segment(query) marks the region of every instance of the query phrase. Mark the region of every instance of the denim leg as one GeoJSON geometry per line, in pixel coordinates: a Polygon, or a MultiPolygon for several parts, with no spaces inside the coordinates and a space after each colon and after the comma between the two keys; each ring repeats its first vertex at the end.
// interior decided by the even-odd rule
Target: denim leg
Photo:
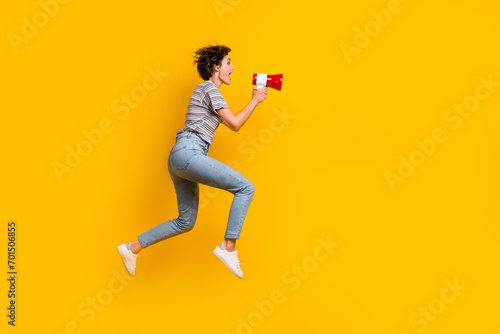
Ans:
{"type": "Polygon", "coordinates": [[[185,133],[180,135],[168,157],[168,169],[176,191],[179,216],[177,218],[165,222],[139,235],[138,240],[143,248],[173,236],[192,230],[197,219],[199,199],[199,183],[225,190],[234,194],[229,214],[228,222],[224,238],[238,239],[250,204],[255,191],[254,185],[236,170],[208,156],[208,146],[192,133],[185,133]]]}
{"type": "Polygon", "coordinates": [[[234,194],[233,200],[231,206],[226,230],[225,234],[225,238],[230,238],[239,239],[240,234],[247,212],[255,191],[255,186],[239,172],[221,162],[203,154],[195,154],[189,160],[189,164],[186,169],[177,171],[177,175],[190,181],[203,184],[228,191],[234,194]]]}
{"type": "Polygon", "coordinates": [[[178,211],[178,217],[156,226],[138,236],[138,240],[143,248],[176,235],[187,232],[193,229],[197,218],[199,201],[199,187],[198,183],[181,178],[176,175],[172,169],[169,154],[168,165],[168,169],[174,185],[177,197],[178,211]]]}

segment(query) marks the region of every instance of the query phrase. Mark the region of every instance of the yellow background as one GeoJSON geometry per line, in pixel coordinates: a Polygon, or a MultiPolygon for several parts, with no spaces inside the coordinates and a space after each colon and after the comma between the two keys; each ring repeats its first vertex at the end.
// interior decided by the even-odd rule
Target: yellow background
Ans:
{"type": "Polygon", "coordinates": [[[21,34],[24,16],[31,21],[42,6],[35,0],[10,2],[1,12],[2,54],[2,165],[1,256],[6,263],[6,230],[9,219],[18,222],[17,327],[7,326],[7,281],[2,279],[2,331],[24,333],[250,333],[269,333],[414,334],[499,333],[498,312],[500,272],[498,268],[500,227],[499,127],[500,86],[455,130],[442,118],[447,109],[473,95],[481,76],[500,82],[498,2],[491,0],[431,1],[427,0],[401,1],[402,10],[347,62],[340,43],[354,44],[357,29],[375,20],[370,11],[387,10],[389,1],[372,0],[351,2],[234,0],[206,1],[73,1],[60,5],[58,12],[15,52],[8,34],[21,34]],[[236,163],[240,171],[257,186],[237,247],[245,277],[238,280],[211,252],[223,239],[232,194],[199,186],[207,204],[200,209],[195,229],[157,244],[139,254],[136,278],[121,284],[114,276],[124,270],[116,246],[177,215],[176,195],[166,167],[168,153],[183,122],[190,95],[200,80],[191,61],[196,48],[215,42],[229,45],[235,69],[230,86],[221,85],[221,92],[235,113],[250,100],[252,73],[284,73],[283,91],[271,91],[238,134],[220,124],[208,155],[226,163],[236,163]],[[392,192],[383,174],[397,171],[400,155],[406,158],[418,148],[414,141],[429,138],[434,128],[443,128],[448,138],[392,192]],[[54,161],[65,163],[67,146],[74,148],[86,138],[81,131],[94,129],[108,117],[115,127],[60,183],[52,167],[54,161]],[[169,73],[123,120],[112,109],[112,102],[141,84],[149,66],[169,73]],[[341,245],[324,261],[318,263],[295,291],[284,278],[294,266],[311,265],[319,237],[341,245]],[[423,308],[439,307],[442,290],[454,280],[467,287],[432,320],[412,322],[410,317],[423,308]],[[269,315],[260,317],[255,303],[270,299],[272,291],[281,291],[285,302],[274,305],[269,315]],[[260,148],[252,159],[240,149],[258,137],[260,148]],[[243,331],[238,322],[253,317],[255,326],[243,331]],[[274,120],[277,112],[291,114],[287,124],[274,120]],[[99,308],[90,322],[90,305],[94,298],[99,308]],[[227,4],[220,16],[214,6],[227,4]]]}

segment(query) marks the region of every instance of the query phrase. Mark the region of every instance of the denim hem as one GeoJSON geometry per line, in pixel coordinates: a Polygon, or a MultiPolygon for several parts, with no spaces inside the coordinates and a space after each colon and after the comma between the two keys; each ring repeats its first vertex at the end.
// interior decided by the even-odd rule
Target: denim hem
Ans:
{"type": "Polygon", "coordinates": [[[140,236],[139,235],[137,239],[141,246],[141,247],[145,248],[149,246],[147,245],[145,246],[141,240],[140,236]]]}

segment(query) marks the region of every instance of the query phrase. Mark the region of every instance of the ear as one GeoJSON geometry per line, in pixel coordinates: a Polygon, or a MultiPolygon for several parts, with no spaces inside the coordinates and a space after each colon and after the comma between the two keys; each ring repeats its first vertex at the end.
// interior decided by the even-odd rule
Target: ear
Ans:
{"type": "Polygon", "coordinates": [[[221,66],[216,64],[215,63],[213,67],[214,71],[218,72],[220,70],[221,66]]]}

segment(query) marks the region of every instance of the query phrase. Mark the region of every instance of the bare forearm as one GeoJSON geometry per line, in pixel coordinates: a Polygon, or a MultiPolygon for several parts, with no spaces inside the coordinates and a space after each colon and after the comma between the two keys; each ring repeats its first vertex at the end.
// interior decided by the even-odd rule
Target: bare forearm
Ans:
{"type": "Polygon", "coordinates": [[[246,122],[258,104],[265,100],[267,93],[267,87],[262,87],[259,89],[254,88],[252,92],[252,98],[248,104],[240,111],[238,113],[234,113],[230,108],[222,108],[218,109],[219,116],[225,121],[224,124],[234,131],[238,131],[246,122]]]}
{"type": "Polygon", "coordinates": [[[235,114],[235,126],[236,130],[239,130],[246,122],[249,118],[256,107],[259,103],[259,102],[254,99],[251,99],[250,101],[242,110],[235,114]]]}

